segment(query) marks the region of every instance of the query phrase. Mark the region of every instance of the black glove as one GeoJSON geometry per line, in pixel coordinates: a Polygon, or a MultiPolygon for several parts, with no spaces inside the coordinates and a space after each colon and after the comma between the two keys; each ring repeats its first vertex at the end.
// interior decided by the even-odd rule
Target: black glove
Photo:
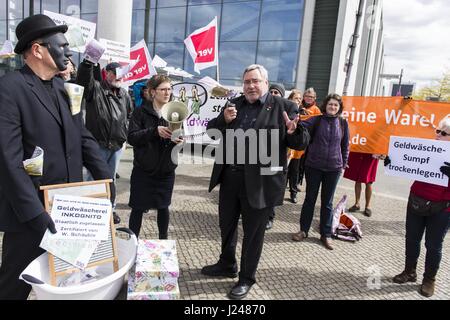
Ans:
{"type": "Polygon", "coordinates": [[[450,179],[450,163],[448,162],[444,162],[445,165],[440,167],[440,171],[444,174],[448,176],[450,179]]]}
{"type": "Polygon", "coordinates": [[[48,213],[44,212],[35,218],[27,222],[30,227],[35,230],[43,234],[46,230],[48,228],[54,235],[57,231],[55,225],[52,219],[48,213]]]}
{"type": "Polygon", "coordinates": [[[116,188],[114,180],[111,184],[110,182],[110,200],[113,205],[115,203],[116,195],[116,188]]]}
{"type": "Polygon", "coordinates": [[[389,166],[387,165],[391,164],[391,158],[390,160],[389,156],[385,156],[387,157],[384,159],[384,166],[389,166]]]}

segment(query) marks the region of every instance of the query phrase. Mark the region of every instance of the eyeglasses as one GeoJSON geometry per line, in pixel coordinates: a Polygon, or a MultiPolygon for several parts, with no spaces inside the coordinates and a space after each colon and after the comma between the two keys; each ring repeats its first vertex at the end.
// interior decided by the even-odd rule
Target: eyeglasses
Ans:
{"type": "Polygon", "coordinates": [[[167,92],[171,92],[172,90],[172,88],[157,88],[156,90],[167,92]]]}
{"type": "Polygon", "coordinates": [[[439,134],[444,137],[448,135],[450,135],[450,133],[444,132],[446,131],[436,129],[436,134],[439,134]]]}
{"type": "Polygon", "coordinates": [[[270,90],[270,94],[274,95],[281,96],[281,93],[276,90],[270,90]]]}
{"type": "Polygon", "coordinates": [[[260,84],[263,80],[259,79],[249,79],[251,80],[247,80],[243,81],[244,85],[249,85],[251,84],[256,85],[260,84]]]}

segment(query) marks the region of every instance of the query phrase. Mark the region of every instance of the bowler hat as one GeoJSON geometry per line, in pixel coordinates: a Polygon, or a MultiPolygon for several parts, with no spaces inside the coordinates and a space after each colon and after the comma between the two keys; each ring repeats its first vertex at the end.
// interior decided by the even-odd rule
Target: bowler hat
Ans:
{"type": "Polygon", "coordinates": [[[54,21],[49,17],[45,15],[41,14],[37,14],[26,18],[20,22],[17,26],[16,31],[16,36],[18,40],[14,50],[17,54],[21,54],[27,47],[30,42],[46,35],[59,32],[64,33],[67,31],[68,27],[67,25],[56,25],[54,21]]]}

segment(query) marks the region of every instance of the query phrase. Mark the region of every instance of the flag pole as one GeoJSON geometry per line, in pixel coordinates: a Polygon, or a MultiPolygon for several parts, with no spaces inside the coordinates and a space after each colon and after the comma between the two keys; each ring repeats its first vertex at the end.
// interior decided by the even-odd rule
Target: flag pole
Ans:
{"type": "Polygon", "coordinates": [[[219,65],[217,62],[216,69],[216,81],[220,83],[219,78],[220,80],[219,73],[219,65]]]}
{"type": "Polygon", "coordinates": [[[219,78],[220,80],[219,73],[219,58],[218,47],[219,43],[218,38],[219,35],[217,23],[217,16],[215,17],[216,21],[216,52],[217,56],[216,73],[216,80],[219,84],[220,83],[219,78]]]}

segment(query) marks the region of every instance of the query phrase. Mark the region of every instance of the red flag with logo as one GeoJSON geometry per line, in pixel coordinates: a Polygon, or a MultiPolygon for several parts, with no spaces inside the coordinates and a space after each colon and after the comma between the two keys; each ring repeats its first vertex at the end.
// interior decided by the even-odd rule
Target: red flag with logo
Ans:
{"type": "Polygon", "coordinates": [[[194,64],[194,69],[198,74],[201,70],[209,67],[218,65],[218,42],[217,17],[215,17],[208,25],[202,28],[196,30],[187,37],[184,42],[193,60],[194,64]]]}
{"type": "Polygon", "coordinates": [[[155,69],[151,64],[152,60],[148,51],[147,46],[144,40],[142,40],[130,49],[130,65],[120,69],[125,69],[122,71],[124,75],[121,80],[125,83],[132,84],[138,80],[145,79],[149,78],[157,73],[155,69]]]}

